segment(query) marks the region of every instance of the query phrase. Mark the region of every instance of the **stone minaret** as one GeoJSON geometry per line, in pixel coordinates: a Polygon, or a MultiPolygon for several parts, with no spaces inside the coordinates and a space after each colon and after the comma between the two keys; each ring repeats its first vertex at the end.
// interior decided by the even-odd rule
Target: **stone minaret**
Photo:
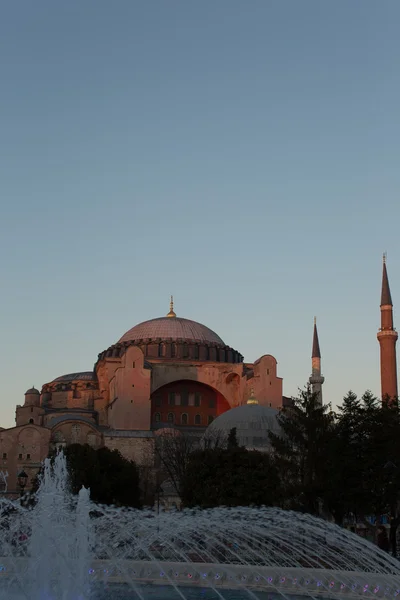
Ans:
{"type": "Polygon", "coordinates": [[[312,373],[309,380],[313,393],[318,393],[318,399],[322,406],[322,385],[324,382],[324,378],[321,373],[321,355],[320,351],[318,335],[316,321],[316,317],[314,317],[313,345],[312,348],[312,373]]]}
{"type": "Polygon", "coordinates": [[[383,262],[382,288],[380,305],[381,315],[381,326],[378,332],[377,336],[380,346],[381,387],[382,401],[390,401],[397,400],[398,395],[397,378],[396,343],[399,335],[393,326],[393,307],[386,266],[386,255],[383,255],[383,262]]]}

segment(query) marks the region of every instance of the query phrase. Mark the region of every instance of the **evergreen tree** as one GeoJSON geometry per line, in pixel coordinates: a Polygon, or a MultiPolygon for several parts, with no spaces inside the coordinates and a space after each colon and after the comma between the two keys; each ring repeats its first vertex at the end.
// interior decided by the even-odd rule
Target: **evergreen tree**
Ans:
{"type": "Polygon", "coordinates": [[[362,467],[363,489],[369,500],[368,511],[378,517],[383,514],[394,514],[397,509],[398,492],[400,484],[400,418],[397,404],[381,404],[370,392],[366,392],[363,397],[363,419],[361,423],[363,444],[362,467]]]}
{"type": "Polygon", "coordinates": [[[228,435],[227,444],[228,449],[231,449],[236,448],[239,446],[237,438],[237,428],[235,427],[230,430],[230,431],[228,435]]]}
{"type": "Polygon", "coordinates": [[[362,474],[363,434],[361,425],[363,411],[360,400],[350,390],[343,400],[342,405],[338,407],[338,412],[335,416],[335,422],[331,425],[325,465],[323,498],[324,506],[333,516],[338,524],[342,523],[345,516],[350,514],[355,515],[365,511],[367,503],[362,484],[362,474]]]}
{"type": "Polygon", "coordinates": [[[326,483],[324,493],[324,500],[337,522],[341,523],[345,515],[350,515],[354,518],[360,518],[365,521],[366,517],[374,515],[378,517],[384,514],[396,514],[398,494],[400,487],[400,428],[399,410],[396,404],[383,404],[368,390],[360,400],[351,391],[344,399],[337,413],[328,455],[326,483]]]}
{"type": "Polygon", "coordinates": [[[301,391],[299,397],[294,399],[292,406],[283,408],[277,418],[281,428],[281,434],[269,433],[274,453],[275,460],[283,481],[288,506],[315,514],[319,514],[321,501],[324,489],[325,466],[333,421],[333,416],[328,405],[322,406],[319,401],[317,393],[313,393],[309,387],[301,391]]]}

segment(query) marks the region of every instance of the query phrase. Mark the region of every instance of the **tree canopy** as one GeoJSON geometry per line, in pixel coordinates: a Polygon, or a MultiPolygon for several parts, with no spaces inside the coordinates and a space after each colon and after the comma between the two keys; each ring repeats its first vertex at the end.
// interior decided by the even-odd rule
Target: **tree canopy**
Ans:
{"type": "MultiPolygon", "coordinates": [[[[113,504],[140,508],[140,494],[138,470],[135,463],[123,457],[118,450],[111,450],[105,447],[96,450],[88,445],[72,444],[64,449],[70,481],[70,491],[76,495],[83,486],[90,489],[90,496],[93,501],[100,504],[113,504]]],[[[38,488],[39,479],[37,477],[33,491],[38,488]]]]}
{"type": "Polygon", "coordinates": [[[334,414],[329,406],[321,406],[310,389],[306,388],[294,402],[293,407],[283,408],[278,418],[282,431],[282,435],[270,434],[275,460],[282,478],[286,506],[315,514],[326,512],[332,515],[338,523],[342,523],[345,516],[364,519],[368,515],[396,514],[397,510],[398,494],[400,487],[400,417],[397,403],[382,403],[367,390],[360,399],[350,390],[334,414]]]}
{"type": "Polygon", "coordinates": [[[280,490],[278,473],[271,457],[267,452],[249,451],[237,445],[236,433],[233,429],[230,433],[227,448],[218,447],[213,449],[208,448],[195,451],[190,455],[182,485],[181,497],[184,505],[188,507],[198,506],[204,508],[223,506],[273,505],[279,503],[279,496],[280,490]]]}

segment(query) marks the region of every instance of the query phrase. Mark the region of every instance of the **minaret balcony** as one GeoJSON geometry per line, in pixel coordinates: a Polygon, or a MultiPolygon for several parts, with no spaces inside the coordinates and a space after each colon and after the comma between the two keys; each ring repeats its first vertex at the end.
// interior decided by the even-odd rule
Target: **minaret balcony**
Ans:
{"type": "Polygon", "coordinates": [[[384,329],[380,328],[378,331],[377,336],[378,340],[382,338],[389,337],[393,338],[397,340],[398,336],[398,333],[396,329],[384,329]]]}

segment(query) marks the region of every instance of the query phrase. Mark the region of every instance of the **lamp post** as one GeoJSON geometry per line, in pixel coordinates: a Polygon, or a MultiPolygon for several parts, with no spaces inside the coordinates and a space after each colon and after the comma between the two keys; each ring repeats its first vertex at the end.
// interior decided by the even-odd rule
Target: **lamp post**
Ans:
{"type": "Polygon", "coordinates": [[[26,486],[28,480],[28,476],[25,471],[22,470],[18,475],[17,477],[19,486],[20,488],[20,497],[22,498],[24,494],[24,490],[26,486]]]}

